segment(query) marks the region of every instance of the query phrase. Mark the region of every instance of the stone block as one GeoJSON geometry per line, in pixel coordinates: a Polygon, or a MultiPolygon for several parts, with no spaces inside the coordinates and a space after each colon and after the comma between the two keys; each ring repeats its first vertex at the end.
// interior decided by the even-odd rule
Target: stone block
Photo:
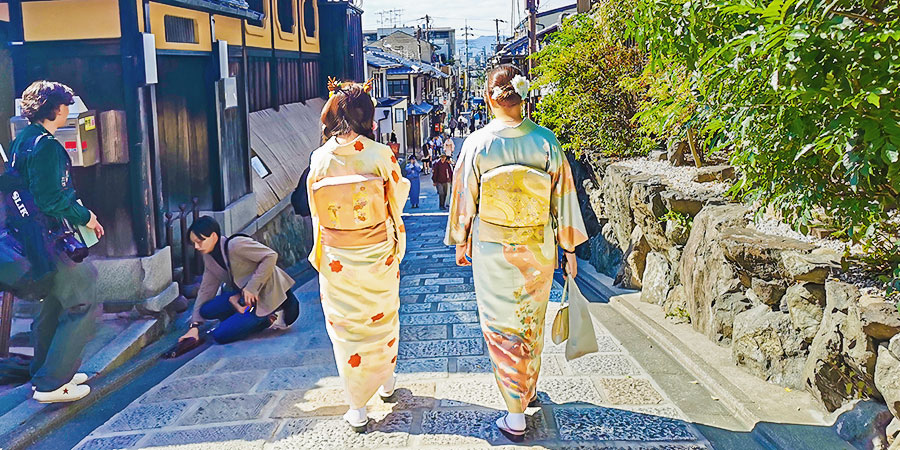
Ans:
{"type": "Polygon", "coordinates": [[[457,372],[462,373],[492,373],[492,365],[489,356],[472,356],[470,357],[461,357],[457,358],[457,372]]]}
{"type": "Polygon", "coordinates": [[[793,326],[798,330],[806,342],[812,342],[821,323],[824,312],[826,297],[824,285],[809,283],[799,283],[788,288],[782,300],[787,306],[793,326]]]}
{"type": "Polygon", "coordinates": [[[399,379],[408,378],[417,379],[426,376],[433,376],[437,375],[446,377],[448,370],[448,358],[414,358],[410,359],[398,358],[397,365],[395,370],[399,379]]]}
{"type": "Polygon", "coordinates": [[[421,294],[437,294],[440,288],[439,286],[419,286],[417,287],[400,288],[399,293],[400,296],[408,295],[421,294]]]}
{"type": "Polygon", "coordinates": [[[845,405],[839,412],[839,416],[832,427],[840,438],[849,443],[856,449],[882,449],[887,447],[887,438],[885,430],[893,418],[890,412],[883,403],[875,400],[862,400],[845,405]]]}
{"type": "Polygon", "coordinates": [[[121,435],[110,437],[103,437],[87,440],[75,448],[77,450],[116,450],[133,447],[139,440],[145,436],[144,434],[130,434],[128,435],[121,435]]]}
{"type": "Polygon", "coordinates": [[[472,292],[474,288],[471,284],[464,284],[462,285],[446,285],[442,286],[442,292],[447,293],[459,293],[472,292]]]}
{"type": "Polygon", "coordinates": [[[400,342],[409,341],[448,339],[448,327],[445,325],[411,325],[400,327],[400,342]]]}
{"type": "Polygon", "coordinates": [[[622,404],[633,405],[656,405],[662,403],[664,400],[662,396],[647,379],[635,378],[601,378],[597,382],[604,392],[606,397],[610,403],[618,405],[622,404]]]}
{"type": "Polygon", "coordinates": [[[439,383],[436,390],[436,396],[439,400],[439,404],[441,408],[452,407],[467,407],[476,406],[499,409],[505,409],[505,404],[501,394],[493,377],[485,377],[476,379],[468,379],[464,381],[447,381],[439,383]]]}
{"type": "MultiPolygon", "coordinates": [[[[768,235],[754,229],[738,227],[734,227],[722,231],[722,244],[724,248],[726,258],[739,267],[741,271],[749,276],[765,280],[770,280],[778,278],[788,278],[800,281],[816,281],[812,279],[803,279],[799,278],[784,266],[785,256],[789,264],[800,265],[792,263],[796,258],[799,262],[803,255],[816,248],[812,245],[795,239],[780,236],[768,235]]],[[[823,278],[818,283],[825,283],[823,278]]]]}
{"type": "Polygon", "coordinates": [[[320,387],[306,390],[296,390],[287,392],[279,399],[270,415],[273,418],[292,418],[316,416],[339,416],[345,413],[349,407],[343,387],[320,387]]]}
{"type": "Polygon", "coordinates": [[[326,385],[337,385],[341,384],[338,374],[336,366],[327,367],[321,366],[314,366],[316,367],[286,368],[275,369],[268,373],[256,388],[257,392],[300,389],[326,385]]]}
{"type": "Polygon", "coordinates": [[[541,401],[546,404],[552,403],[558,405],[590,404],[599,405],[603,403],[604,397],[588,377],[547,377],[538,379],[538,396],[541,401]]]}
{"type": "Polygon", "coordinates": [[[471,311],[459,311],[457,312],[434,313],[420,314],[416,314],[400,315],[400,322],[401,326],[406,325],[427,325],[444,324],[473,323],[478,322],[478,317],[476,313],[471,311]]]}
{"type": "Polygon", "coordinates": [[[666,161],[668,160],[668,156],[666,151],[658,150],[650,151],[649,158],[652,161],[666,161]]]}
{"type": "MultiPolygon", "coordinates": [[[[879,346],[876,364],[874,381],[875,385],[891,412],[896,417],[900,417],[900,358],[891,351],[888,345],[883,344],[879,346]]],[[[900,344],[900,336],[896,336],[891,341],[892,345],[894,343],[900,344]]]]}
{"type": "Polygon", "coordinates": [[[92,258],[88,260],[97,269],[98,277],[93,290],[93,296],[99,302],[125,302],[138,303],[150,297],[158,295],[172,284],[171,256],[170,247],[165,247],[153,255],[145,257],[123,258],[92,258]]]}
{"type": "Polygon", "coordinates": [[[819,284],[824,284],[827,277],[832,270],[837,270],[840,266],[840,257],[835,253],[814,252],[808,254],[795,251],[788,251],[781,254],[781,265],[787,277],[799,282],[811,282],[819,284]]]}
{"type": "Polygon", "coordinates": [[[480,324],[476,323],[471,323],[467,324],[454,324],[452,329],[453,333],[453,338],[478,338],[483,336],[482,330],[480,324]]]}
{"type": "Polygon", "coordinates": [[[559,430],[560,438],[565,441],[634,441],[641,442],[664,441],[691,441],[697,439],[690,425],[683,421],[634,412],[608,408],[560,408],[553,411],[559,430]]]}
{"type": "Polygon", "coordinates": [[[267,355],[263,356],[233,356],[221,358],[221,363],[216,367],[215,372],[237,372],[244,371],[250,368],[257,370],[267,370],[288,367],[335,366],[334,356],[332,352],[315,351],[302,351],[294,353],[284,353],[276,357],[267,355]]]}
{"type": "Polygon", "coordinates": [[[464,283],[466,281],[462,278],[436,278],[434,279],[427,279],[424,284],[427,286],[438,285],[459,285],[464,283]]]}
{"type": "Polygon", "coordinates": [[[643,287],[641,291],[640,298],[642,302],[657,304],[662,304],[666,299],[674,281],[673,273],[667,260],[661,253],[652,252],[647,255],[646,260],[645,270],[642,277],[642,283],[643,287]]]}
{"type": "Polygon", "coordinates": [[[477,303],[474,301],[466,301],[464,302],[442,302],[438,303],[438,311],[442,312],[461,311],[477,311],[477,303]]]}
{"type": "MultiPolygon", "coordinates": [[[[423,416],[422,429],[422,445],[429,446],[468,446],[489,444],[498,445],[511,443],[498,430],[494,422],[506,412],[498,411],[471,410],[437,410],[425,412],[423,416]]],[[[527,431],[524,438],[526,443],[548,439],[550,434],[547,422],[542,413],[538,412],[530,415],[526,414],[527,431]]]]}
{"type": "Polygon", "coordinates": [[[757,278],[751,278],[751,288],[760,302],[771,307],[774,306],[779,305],[786,291],[785,283],[781,280],[776,280],[768,281],[757,278]]]}
{"type": "Polygon", "coordinates": [[[180,379],[168,382],[148,394],[143,398],[142,403],[156,403],[176,400],[224,395],[246,393],[263,377],[264,373],[260,371],[242,372],[224,374],[220,374],[180,379]]]}
{"type": "Polygon", "coordinates": [[[704,183],[716,181],[723,182],[734,179],[735,177],[735,171],[734,167],[721,165],[719,166],[711,166],[702,168],[698,170],[694,178],[694,181],[700,183],[704,183]]]}
{"type": "Polygon", "coordinates": [[[476,297],[475,292],[461,292],[459,293],[445,293],[429,295],[425,296],[424,299],[425,302],[437,302],[460,301],[475,301],[476,297]]]}
{"type": "Polygon", "coordinates": [[[399,359],[429,358],[440,357],[464,356],[479,355],[484,354],[484,343],[483,339],[453,339],[451,340],[421,341],[407,342],[400,342],[399,347],[399,359]]]}
{"type": "Polygon", "coordinates": [[[861,318],[863,325],[863,329],[866,334],[876,340],[889,340],[900,332],[900,313],[895,305],[885,302],[879,302],[861,305],[861,318]]]}
{"type": "Polygon", "coordinates": [[[178,425],[192,425],[231,422],[245,422],[263,418],[260,413],[273,398],[273,394],[242,394],[244,395],[217,397],[204,401],[198,408],[181,419],[178,425]]]}
{"type": "Polygon", "coordinates": [[[769,306],[760,305],[752,309],[737,315],[735,319],[732,346],[732,356],[735,363],[767,381],[795,389],[803,389],[802,371],[806,360],[806,346],[802,337],[794,329],[788,314],[772,311],[769,306]]]}
{"type": "Polygon", "coordinates": [[[188,402],[166,402],[162,403],[144,405],[130,406],[116,415],[101,429],[105,432],[121,432],[152,429],[164,427],[173,424],[182,414],[188,407],[188,402]]]}
{"type": "Polygon", "coordinates": [[[430,312],[432,309],[432,305],[427,303],[414,303],[410,304],[401,304],[399,312],[402,314],[411,313],[421,313],[430,312]]]}
{"type": "Polygon", "coordinates": [[[193,444],[208,444],[210,449],[239,449],[248,448],[247,445],[256,441],[267,441],[274,435],[278,423],[273,421],[265,421],[230,425],[158,432],[149,436],[142,444],[147,447],[182,446],[193,444]]]}
{"type": "Polygon", "coordinates": [[[575,374],[581,375],[604,376],[619,376],[638,375],[639,371],[631,362],[628,358],[622,355],[593,353],[576,359],[567,363],[575,374]]]}
{"type": "Polygon", "coordinates": [[[179,289],[177,283],[171,283],[168,287],[158,294],[147,299],[143,302],[142,306],[149,311],[154,312],[160,312],[171,303],[179,296],[179,289]]]}
{"type": "Polygon", "coordinates": [[[320,419],[294,419],[286,422],[276,437],[275,442],[266,447],[274,450],[304,448],[316,449],[355,448],[398,448],[407,446],[412,420],[412,414],[407,411],[393,412],[380,420],[369,422],[366,433],[357,433],[350,428],[343,419],[338,418],[320,419]]]}

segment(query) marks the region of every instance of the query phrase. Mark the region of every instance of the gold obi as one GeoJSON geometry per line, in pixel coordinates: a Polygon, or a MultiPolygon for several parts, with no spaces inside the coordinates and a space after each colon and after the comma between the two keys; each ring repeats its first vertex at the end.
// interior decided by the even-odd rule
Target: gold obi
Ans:
{"type": "Polygon", "coordinates": [[[371,174],[328,177],[316,182],[312,186],[312,193],[320,225],[325,228],[334,230],[351,231],[373,229],[386,222],[387,216],[384,181],[381,177],[371,174]]]}
{"type": "Polygon", "coordinates": [[[544,227],[550,220],[551,176],[546,172],[523,165],[514,164],[498,167],[488,171],[481,177],[481,190],[479,204],[479,217],[481,222],[487,225],[480,228],[479,232],[480,240],[509,244],[543,243],[544,227]]]}

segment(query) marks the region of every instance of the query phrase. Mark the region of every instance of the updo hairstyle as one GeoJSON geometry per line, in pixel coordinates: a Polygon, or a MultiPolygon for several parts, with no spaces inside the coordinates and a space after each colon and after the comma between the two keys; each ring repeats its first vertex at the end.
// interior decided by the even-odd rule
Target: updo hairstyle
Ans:
{"type": "Polygon", "coordinates": [[[363,84],[349,82],[329,84],[332,95],[326,103],[321,114],[321,121],[323,125],[323,135],[326,140],[334,136],[344,135],[354,132],[375,141],[375,135],[373,129],[375,106],[372,98],[363,84]]]}
{"type": "Polygon", "coordinates": [[[516,106],[522,103],[523,99],[515,90],[510,81],[517,75],[523,75],[521,71],[515,66],[508,64],[503,64],[489,71],[486,78],[485,98],[492,99],[499,105],[507,108],[516,106]],[[495,87],[499,87],[503,92],[494,97],[493,93],[495,87]]]}

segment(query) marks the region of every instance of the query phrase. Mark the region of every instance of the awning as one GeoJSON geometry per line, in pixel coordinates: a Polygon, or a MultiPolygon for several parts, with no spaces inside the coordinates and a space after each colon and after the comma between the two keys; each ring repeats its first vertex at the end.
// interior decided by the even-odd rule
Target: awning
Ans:
{"type": "Polygon", "coordinates": [[[426,115],[432,112],[434,106],[430,104],[426,103],[421,103],[419,104],[414,104],[409,106],[408,114],[412,116],[413,115],[426,115]]]}
{"type": "Polygon", "coordinates": [[[265,16],[260,12],[251,10],[246,0],[153,0],[154,2],[209,13],[231,17],[250,20],[261,20],[265,16]]]}

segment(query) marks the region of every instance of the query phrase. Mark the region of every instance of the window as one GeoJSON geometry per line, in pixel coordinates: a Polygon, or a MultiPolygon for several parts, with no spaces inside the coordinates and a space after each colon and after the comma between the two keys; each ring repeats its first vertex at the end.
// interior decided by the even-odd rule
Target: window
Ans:
{"type": "Polygon", "coordinates": [[[310,38],[316,38],[316,25],[315,8],[313,2],[315,0],[303,0],[303,7],[304,27],[306,36],[310,38]]]}
{"type": "Polygon", "coordinates": [[[293,33],[295,22],[293,4],[293,0],[277,0],[277,4],[278,20],[281,31],[285,33],[293,33]]]}
{"type": "Polygon", "coordinates": [[[405,122],[406,118],[406,110],[403,108],[395,108],[394,117],[394,122],[397,123],[401,123],[405,122]]]}
{"type": "MultiPolygon", "coordinates": [[[[248,0],[249,9],[253,11],[259,12],[265,15],[264,0],[248,0]]],[[[247,24],[259,27],[263,26],[264,16],[263,19],[257,20],[247,20],[247,24]]]]}
{"type": "Polygon", "coordinates": [[[168,15],[164,15],[165,38],[167,42],[174,43],[185,43],[194,44],[198,43],[195,31],[196,22],[192,19],[168,15]]]}
{"type": "Polygon", "coordinates": [[[399,80],[388,80],[388,96],[410,96],[410,91],[409,80],[405,79],[399,80]]]}

